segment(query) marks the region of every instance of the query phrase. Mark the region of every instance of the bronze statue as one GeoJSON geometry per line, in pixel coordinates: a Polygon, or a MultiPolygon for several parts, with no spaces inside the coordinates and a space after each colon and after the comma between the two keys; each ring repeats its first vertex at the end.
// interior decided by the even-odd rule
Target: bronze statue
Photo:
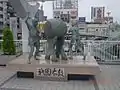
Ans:
{"type": "Polygon", "coordinates": [[[27,28],[28,26],[29,33],[28,44],[30,47],[30,51],[28,59],[29,59],[29,64],[30,62],[30,60],[33,55],[34,50],[34,46],[36,48],[34,56],[35,59],[38,60],[37,56],[39,56],[40,43],[40,39],[39,32],[37,28],[38,20],[35,15],[34,19],[31,19],[33,18],[29,16],[29,13],[28,16],[25,22],[26,22],[27,28]]]}
{"type": "Polygon", "coordinates": [[[66,22],[65,24],[62,20],[56,19],[49,19],[43,22],[41,22],[40,27],[42,28],[39,28],[40,33],[44,33],[45,37],[46,37],[48,46],[47,49],[45,59],[46,59],[50,60],[50,56],[52,56],[52,60],[54,61],[58,61],[60,59],[60,55],[62,60],[67,60],[67,57],[64,51],[63,47],[66,33],[67,33],[67,27],[66,22]]]}
{"type": "Polygon", "coordinates": [[[70,58],[71,59],[73,59],[73,52],[72,47],[75,46],[75,52],[76,52],[82,55],[83,57],[84,55],[83,60],[85,60],[84,48],[84,44],[85,43],[81,42],[81,40],[79,32],[79,28],[77,22],[73,22],[72,25],[71,29],[70,27],[70,33],[71,31],[72,35],[69,46],[70,58]]]}

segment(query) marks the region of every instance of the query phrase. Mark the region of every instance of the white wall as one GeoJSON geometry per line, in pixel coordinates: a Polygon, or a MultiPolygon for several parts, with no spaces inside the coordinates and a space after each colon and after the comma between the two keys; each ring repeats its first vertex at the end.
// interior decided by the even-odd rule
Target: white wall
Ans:
{"type": "Polygon", "coordinates": [[[29,52],[28,40],[29,32],[24,20],[21,20],[22,26],[22,43],[23,41],[22,45],[23,44],[22,48],[24,53],[29,52]]]}
{"type": "Polygon", "coordinates": [[[17,40],[17,31],[18,33],[17,28],[17,17],[10,17],[10,29],[12,30],[13,34],[14,40],[17,40]]]}

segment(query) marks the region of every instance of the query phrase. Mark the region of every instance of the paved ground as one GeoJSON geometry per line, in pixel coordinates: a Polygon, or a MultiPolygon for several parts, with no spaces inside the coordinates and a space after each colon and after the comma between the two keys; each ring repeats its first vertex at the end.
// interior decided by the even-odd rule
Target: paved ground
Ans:
{"type": "MultiPolygon", "coordinates": [[[[120,65],[100,65],[100,67],[102,71],[100,75],[96,76],[96,80],[94,81],[78,81],[62,82],[58,82],[42,81],[30,79],[19,79],[15,77],[15,72],[12,72],[5,69],[7,68],[0,68],[0,90],[120,90],[120,65]]],[[[3,63],[9,63],[7,62],[13,59],[17,57],[13,56],[9,57],[7,56],[0,56],[0,64],[3,63]]]]}
{"type": "Polygon", "coordinates": [[[12,72],[7,70],[4,68],[0,68],[0,87],[3,85],[10,79],[16,75],[16,72],[12,72]]]}
{"type": "Polygon", "coordinates": [[[15,88],[18,90],[95,90],[94,87],[95,86],[91,83],[93,82],[87,81],[77,81],[63,82],[55,82],[47,81],[43,81],[28,79],[18,79],[14,78],[10,80],[10,81],[1,87],[4,89],[11,89],[11,90],[15,88]]]}
{"type": "Polygon", "coordinates": [[[6,64],[11,60],[15,59],[17,57],[15,55],[11,56],[4,55],[0,55],[0,65],[2,65],[6,64]]]}
{"type": "Polygon", "coordinates": [[[100,66],[102,71],[100,75],[98,76],[96,76],[97,83],[99,88],[99,90],[120,90],[120,65],[102,65],[100,66]]]}

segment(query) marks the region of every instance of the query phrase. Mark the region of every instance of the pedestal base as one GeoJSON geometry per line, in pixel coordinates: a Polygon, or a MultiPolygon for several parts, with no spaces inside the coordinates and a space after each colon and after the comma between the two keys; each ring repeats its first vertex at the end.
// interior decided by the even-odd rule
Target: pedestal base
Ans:
{"type": "Polygon", "coordinates": [[[32,59],[32,64],[27,64],[27,57],[29,56],[25,55],[23,55],[18,58],[14,60],[13,60],[7,65],[8,69],[15,71],[17,71],[17,75],[18,77],[27,78],[27,77],[30,78],[34,78],[42,80],[55,80],[62,81],[60,80],[64,81],[69,80],[70,76],[75,76],[75,75],[79,76],[77,75],[84,77],[82,76],[87,76],[96,75],[100,73],[100,69],[98,64],[95,59],[91,56],[87,56],[85,61],[81,59],[84,57],[80,56],[77,56],[73,57],[73,60],[66,60],[68,61],[61,60],[58,62],[54,62],[47,60],[44,59],[44,55],[43,57],[42,55],[39,61],[35,60],[32,59]]]}

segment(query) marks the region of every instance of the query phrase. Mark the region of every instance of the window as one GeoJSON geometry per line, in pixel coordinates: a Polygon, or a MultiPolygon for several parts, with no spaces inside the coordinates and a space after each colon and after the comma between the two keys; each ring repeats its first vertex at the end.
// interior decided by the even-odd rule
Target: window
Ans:
{"type": "Polygon", "coordinates": [[[0,7],[0,11],[3,11],[3,9],[4,8],[0,7]]]}
{"type": "Polygon", "coordinates": [[[89,32],[88,27],[86,31],[88,32],[88,30],[89,32]]]}
{"type": "Polygon", "coordinates": [[[3,30],[0,29],[0,34],[3,33],[3,30]]]}
{"type": "Polygon", "coordinates": [[[0,1],[1,4],[4,4],[2,3],[4,2],[0,1]]]}
{"type": "Polygon", "coordinates": [[[104,33],[106,29],[102,29],[102,30],[104,33]]]}
{"type": "Polygon", "coordinates": [[[3,22],[0,22],[0,25],[3,25],[3,22]]]}
{"type": "Polygon", "coordinates": [[[63,21],[69,23],[70,22],[69,19],[69,14],[61,14],[61,16],[60,16],[63,21]]]}
{"type": "Polygon", "coordinates": [[[61,17],[58,16],[57,18],[59,19],[61,17]]]}
{"type": "Polygon", "coordinates": [[[18,17],[17,20],[18,24],[20,20],[18,17]]]}
{"type": "Polygon", "coordinates": [[[84,30],[86,28],[79,28],[80,30],[84,30]]]}
{"type": "Polygon", "coordinates": [[[0,41],[2,38],[3,37],[0,37],[0,41]]]}
{"type": "Polygon", "coordinates": [[[11,25],[7,23],[8,28],[9,26],[11,25]]]}
{"type": "Polygon", "coordinates": [[[0,14],[0,18],[3,18],[3,16],[4,15],[0,14]]]}
{"type": "Polygon", "coordinates": [[[17,28],[19,28],[19,25],[17,25],[17,28]]]}

